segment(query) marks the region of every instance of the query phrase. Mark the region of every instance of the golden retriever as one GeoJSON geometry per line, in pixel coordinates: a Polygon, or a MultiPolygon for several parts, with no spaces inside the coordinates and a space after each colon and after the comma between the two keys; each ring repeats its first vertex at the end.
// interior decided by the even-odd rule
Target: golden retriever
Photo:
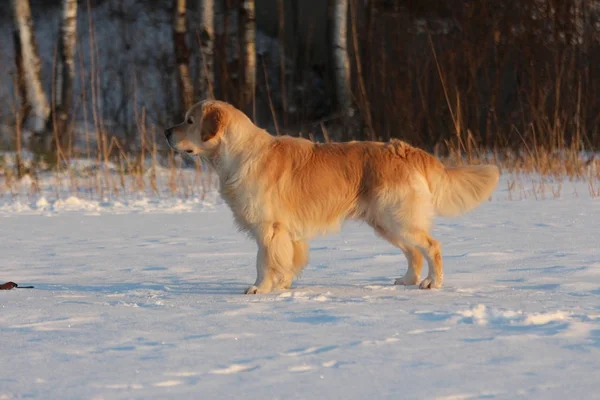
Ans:
{"type": "Polygon", "coordinates": [[[394,282],[399,285],[419,285],[422,289],[442,287],[443,278],[442,258],[440,243],[428,234],[434,215],[457,216],[473,209],[490,196],[498,183],[499,171],[496,166],[488,165],[448,168],[432,155],[398,140],[387,142],[356,142],[320,144],[303,139],[286,136],[274,136],[253,124],[244,113],[226,102],[207,100],[194,105],[186,114],[185,121],[164,131],[169,145],[177,151],[200,156],[214,168],[220,180],[220,194],[230,207],[239,228],[256,240],[258,251],[256,263],[258,279],[246,290],[246,294],[267,293],[273,290],[290,288],[293,279],[308,262],[309,240],[316,235],[338,230],[343,222],[350,219],[364,220],[378,235],[400,249],[409,261],[406,275],[394,282]],[[420,281],[423,257],[428,261],[428,276],[420,281]]]}

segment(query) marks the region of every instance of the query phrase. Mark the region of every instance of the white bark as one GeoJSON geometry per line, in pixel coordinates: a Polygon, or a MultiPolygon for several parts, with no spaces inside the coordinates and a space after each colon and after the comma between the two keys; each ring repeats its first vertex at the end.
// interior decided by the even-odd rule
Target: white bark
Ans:
{"type": "Polygon", "coordinates": [[[256,34],[255,7],[255,0],[243,0],[242,3],[241,13],[243,26],[242,29],[242,39],[243,43],[242,47],[244,66],[243,70],[244,74],[244,102],[248,103],[253,100],[256,80],[256,46],[255,42],[256,34]]]}
{"type": "Polygon", "coordinates": [[[179,87],[180,95],[183,107],[187,110],[192,106],[194,97],[193,92],[193,87],[190,74],[189,63],[189,51],[186,40],[187,34],[187,17],[186,0],[175,0],[173,30],[173,35],[175,50],[175,55],[178,68],[179,87]]]}
{"type": "Polygon", "coordinates": [[[214,23],[214,0],[199,0],[199,7],[201,25],[200,28],[200,40],[201,60],[198,87],[198,93],[200,98],[214,98],[214,42],[215,38],[214,23]]]}
{"type": "Polygon", "coordinates": [[[44,131],[50,111],[47,97],[42,85],[41,76],[41,63],[35,40],[29,0],[12,0],[14,20],[18,33],[19,42],[21,50],[22,64],[28,99],[32,106],[35,117],[34,131],[37,133],[44,131]]]}
{"type": "Polygon", "coordinates": [[[333,0],[333,18],[332,41],[334,64],[336,98],[338,107],[341,112],[347,115],[351,115],[352,111],[351,106],[350,73],[350,65],[347,44],[347,27],[348,5],[348,0],[333,0]]]}
{"type": "Polygon", "coordinates": [[[62,0],[62,15],[60,27],[61,40],[59,44],[59,56],[55,78],[54,105],[58,111],[56,116],[58,120],[57,124],[60,130],[59,135],[62,134],[71,107],[72,99],[72,89],[73,81],[75,76],[74,63],[77,21],[77,0],[62,0]]]}

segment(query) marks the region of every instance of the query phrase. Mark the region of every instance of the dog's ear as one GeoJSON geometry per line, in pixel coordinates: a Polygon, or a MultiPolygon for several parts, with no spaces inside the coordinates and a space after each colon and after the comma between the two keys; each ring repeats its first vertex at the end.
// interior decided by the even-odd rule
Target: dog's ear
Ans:
{"type": "Polygon", "coordinates": [[[207,107],[204,112],[201,130],[201,140],[205,142],[213,138],[224,128],[225,122],[225,115],[224,111],[217,107],[207,107]]]}

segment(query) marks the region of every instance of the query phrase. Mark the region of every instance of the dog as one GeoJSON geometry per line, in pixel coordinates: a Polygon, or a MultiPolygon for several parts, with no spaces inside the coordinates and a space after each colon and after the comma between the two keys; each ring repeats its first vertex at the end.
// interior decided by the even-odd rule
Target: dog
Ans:
{"type": "Polygon", "coordinates": [[[289,289],[293,280],[308,262],[309,250],[308,241],[316,236],[339,230],[345,220],[362,220],[372,227],[376,234],[401,250],[408,260],[407,274],[395,281],[396,285],[419,285],[420,289],[441,288],[443,283],[441,245],[429,233],[434,216],[458,216],[476,208],[492,194],[499,180],[499,169],[493,165],[482,165],[447,168],[435,157],[402,141],[372,142],[315,143],[306,139],[287,136],[274,136],[257,126],[241,111],[226,102],[207,100],[196,104],[187,111],[184,122],[165,130],[166,141],[175,151],[199,156],[214,168],[220,181],[220,194],[231,209],[237,226],[255,240],[258,248],[256,263],[257,275],[255,283],[246,290],[246,294],[268,293],[274,290],[289,289]],[[420,282],[423,257],[428,262],[428,276],[420,282]]]}

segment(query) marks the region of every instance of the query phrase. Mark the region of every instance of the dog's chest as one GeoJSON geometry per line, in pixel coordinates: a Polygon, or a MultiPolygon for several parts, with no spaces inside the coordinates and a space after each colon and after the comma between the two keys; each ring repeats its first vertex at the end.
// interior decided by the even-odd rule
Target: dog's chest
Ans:
{"type": "Polygon", "coordinates": [[[259,189],[255,186],[240,183],[238,181],[233,183],[221,182],[220,191],[221,196],[231,209],[233,213],[235,221],[239,228],[244,231],[251,231],[256,224],[267,219],[265,215],[265,204],[261,207],[259,199],[261,198],[259,189]]]}

